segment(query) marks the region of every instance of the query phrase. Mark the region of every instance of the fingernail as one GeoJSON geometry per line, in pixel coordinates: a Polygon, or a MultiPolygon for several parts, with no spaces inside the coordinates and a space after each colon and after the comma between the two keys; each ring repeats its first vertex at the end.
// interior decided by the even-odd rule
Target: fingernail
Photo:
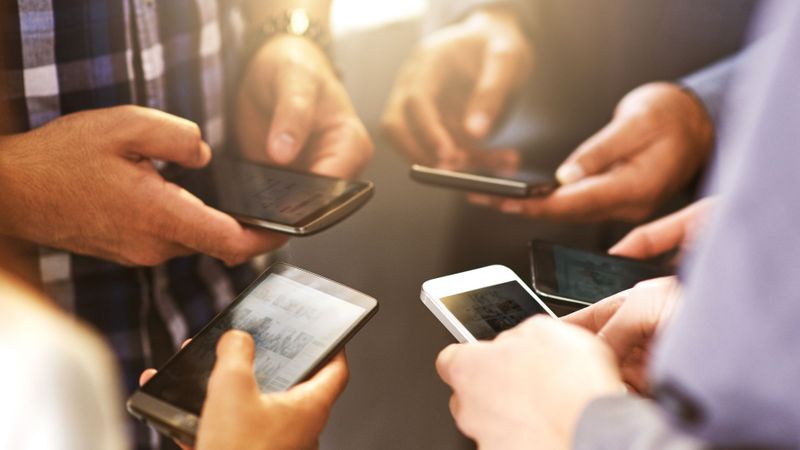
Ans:
{"type": "Polygon", "coordinates": [[[251,339],[250,335],[246,332],[239,330],[234,329],[227,332],[223,335],[223,339],[221,341],[224,348],[232,350],[237,350],[246,345],[248,340],[251,339]]]}
{"type": "Polygon", "coordinates": [[[482,112],[477,112],[471,114],[468,118],[466,124],[467,129],[473,136],[477,138],[481,138],[485,136],[488,131],[490,125],[490,121],[488,115],[482,112]]]}
{"type": "Polygon", "coordinates": [[[518,214],[522,212],[523,208],[521,204],[516,202],[507,202],[502,205],[501,210],[503,213],[512,214],[518,214]]]}
{"type": "Polygon", "coordinates": [[[585,173],[581,166],[574,164],[565,164],[558,169],[556,173],[556,177],[562,185],[570,184],[578,181],[585,177],[585,173]]]}
{"type": "Polygon", "coordinates": [[[271,156],[280,163],[286,163],[290,162],[295,158],[296,150],[296,141],[292,136],[287,133],[282,133],[273,140],[271,156]]]}

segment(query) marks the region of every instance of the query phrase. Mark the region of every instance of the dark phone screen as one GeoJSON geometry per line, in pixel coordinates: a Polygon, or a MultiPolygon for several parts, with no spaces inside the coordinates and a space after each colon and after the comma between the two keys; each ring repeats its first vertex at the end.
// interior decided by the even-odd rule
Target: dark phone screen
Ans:
{"type": "Polygon", "coordinates": [[[548,313],[516,280],[501,284],[483,288],[446,297],[441,300],[445,306],[470,332],[477,340],[491,340],[504,331],[514,327],[533,315],[548,313]]]}
{"type": "Polygon", "coordinates": [[[367,188],[367,183],[344,180],[290,171],[231,159],[221,158],[213,161],[206,170],[210,170],[215,181],[216,191],[202,199],[211,206],[229,213],[296,227],[304,225],[317,218],[351,198],[355,194],[367,188]]]}
{"type": "Polygon", "coordinates": [[[369,311],[361,307],[277,273],[271,273],[241,300],[219,317],[178,354],[149,382],[142,387],[142,391],[199,416],[205,398],[208,379],[216,359],[216,345],[221,335],[232,328],[249,332],[254,338],[256,349],[254,364],[256,376],[261,392],[283,391],[305,378],[309,372],[369,311]]]}
{"type": "Polygon", "coordinates": [[[552,245],[552,254],[554,265],[556,295],[560,296],[593,303],[630,288],[642,281],[667,275],[669,271],[664,268],[643,262],[601,255],[557,245],[552,245]]]}

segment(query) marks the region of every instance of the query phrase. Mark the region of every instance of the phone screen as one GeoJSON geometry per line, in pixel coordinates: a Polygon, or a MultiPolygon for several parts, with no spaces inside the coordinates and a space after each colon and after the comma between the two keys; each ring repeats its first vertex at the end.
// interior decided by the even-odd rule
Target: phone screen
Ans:
{"type": "Polygon", "coordinates": [[[630,288],[642,281],[667,275],[671,272],[665,268],[649,263],[593,253],[554,244],[551,245],[552,262],[546,261],[547,256],[535,256],[535,275],[536,287],[562,297],[593,303],[630,288]]]}
{"type": "Polygon", "coordinates": [[[254,362],[256,377],[262,393],[282,391],[303,380],[371,310],[344,300],[314,287],[278,273],[271,273],[221,315],[220,315],[167,364],[153,379],[142,387],[142,391],[199,416],[205,397],[208,380],[216,358],[216,345],[222,334],[231,329],[245,330],[253,336],[256,348],[254,362]]]}
{"type": "Polygon", "coordinates": [[[477,340],[491,340],[504,331],[514,327],[533,315],[548,313],[516,280],[504,283],[458,294],[442,298],[441,302],[467,329],[477,340]]]}
{"type": "Polygon", "coordinates": [[[321,217],[350,199],[355,195],[369,189],[369,184],[365,182],[345,180],[303,173],[225,158],[220,158],[212,161],[206,170],[210,170],[215,181],[216,191],[202,198],[211,206],[232,214],[295,227],[300,227],[321,217]]]}

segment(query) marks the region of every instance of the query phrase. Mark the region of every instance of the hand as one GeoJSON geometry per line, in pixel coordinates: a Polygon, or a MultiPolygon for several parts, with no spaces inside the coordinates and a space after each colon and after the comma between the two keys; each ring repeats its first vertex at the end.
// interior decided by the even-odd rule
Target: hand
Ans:
{"type": "Polygon", "coordinates": [[[649,384],[647,378],[647,366],[650,360],[650,351],[654,335],[672,316],[680,297],[679,283],[675,277],[666,277],[639,283],[633,288],[608,298],[562,318],[565,322],[582,327],[595,334],[607,343],[619,360],[619,368],[626,383],[640,393],[649,392],[649,384]]]}
{"type": "Polygon", "coordinates": [[[480,449],[491,449],[568,448],[580,415],[589,403],[600,396],[621,392],[622,384],[613,353],[603,342],[581,328],[542,316],[535,316],[512,330],[502,333],[492,342],[452,345],[441,352],[437,360],[437,372],[454,391],[449,405],[460,431],[477,441],[480,449]]]}
{"type": "Polygon", "coordinates": [[[308,170],[318,174],[346,178],[354,177],[371,159],[373,148],[370,138],[349,100],[348,96],[323,52],[309,39],[281,34],[269,40],[254,56],[248,67],[238,92],[237,111],[237,133],[244,155],[251,160],[308,170]]]}
{"type": "Polygon", "coordinates": [[[624,97],[617,107],[612,122],[584,143],[561,165],[556,174],[562,186],[547,197],[517,200],[473,196],[472,200],[477,203],[489,204],[507,213],[574,221],[591,222],[607,220],[640,221],[646,218],[667,199],[688,183],[707,162],[714,143],[713,126],[703,107],[694,97],[677,86],[667,83],[651,83],[636,89],[624,97]]]}
{"type": "Polygon", "coordinates": [[[706,198],[692,204],[677,212],[650,223],[635,228],[609,250],[609,254],[639,259],[649,259],[660,255],[679,247],[687,248],[703,227],[715,202],[715,198],[706,198]]]}
{"type": "Polygon", "coordinates": [[[44,245],[131,265],[152,266],[175,257],[199,252],[219,258],[230,264],[236,264],[284,244],[285,237],[243,227],[231,217],[204,205],[200,200],[178,186],[164,180],[154,168],[151,159],[167,160],[191,168],[201,168],[211,159],[211,149],[202,141],[197,124],[154,110],[130,105],[67,115],[33,131],[0,139],[0,228],[0,233],[44,245]]]}
{"type": "MultiPolygon", "coordinates": [[[[254,342],[248,334],[238,331],[228,331],[220,340],[217,347],[217,361],[210,377],[197,436],[197,449],[312,449],[318,447],[318,438],[326,423],[333,404],[345,388],[349,376],[345,355],[341,353],[309,380],[295,386],[285,392],[265,394],[260,393],[253,370],[254,342]]],[[[147,370],[140,379],[140,384],[144,384],[155,374],[155,370],[147,370]]]]}
{"type": "Polygon", "coordinates": [[[477,10],[460,22],[436,32],[424,39],[402,69],[393,89],[382,120],[384,130],[395,146],[407,155],[413,162],[450,168],[460,168],[468,163],[470,150],[489,135],[513,95],[529,78],[533,64],[533,50],[514,14],[501,8],[477,10]]]}

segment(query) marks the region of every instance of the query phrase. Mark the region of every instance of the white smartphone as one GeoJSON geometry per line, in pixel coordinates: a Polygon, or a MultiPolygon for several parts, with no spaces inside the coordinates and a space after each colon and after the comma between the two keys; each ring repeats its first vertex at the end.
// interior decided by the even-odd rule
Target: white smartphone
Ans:
{"type": "Polygon", "coordinates": [[[544,314],[556,317],[553,313],[519,277],[509,268],[499,265],[494,265],[427,281],[422,285],[421,300],[435,316],[459,342],[463,343],[494,339],[499,333],[514,327],[533,315],[544,314]]]}

